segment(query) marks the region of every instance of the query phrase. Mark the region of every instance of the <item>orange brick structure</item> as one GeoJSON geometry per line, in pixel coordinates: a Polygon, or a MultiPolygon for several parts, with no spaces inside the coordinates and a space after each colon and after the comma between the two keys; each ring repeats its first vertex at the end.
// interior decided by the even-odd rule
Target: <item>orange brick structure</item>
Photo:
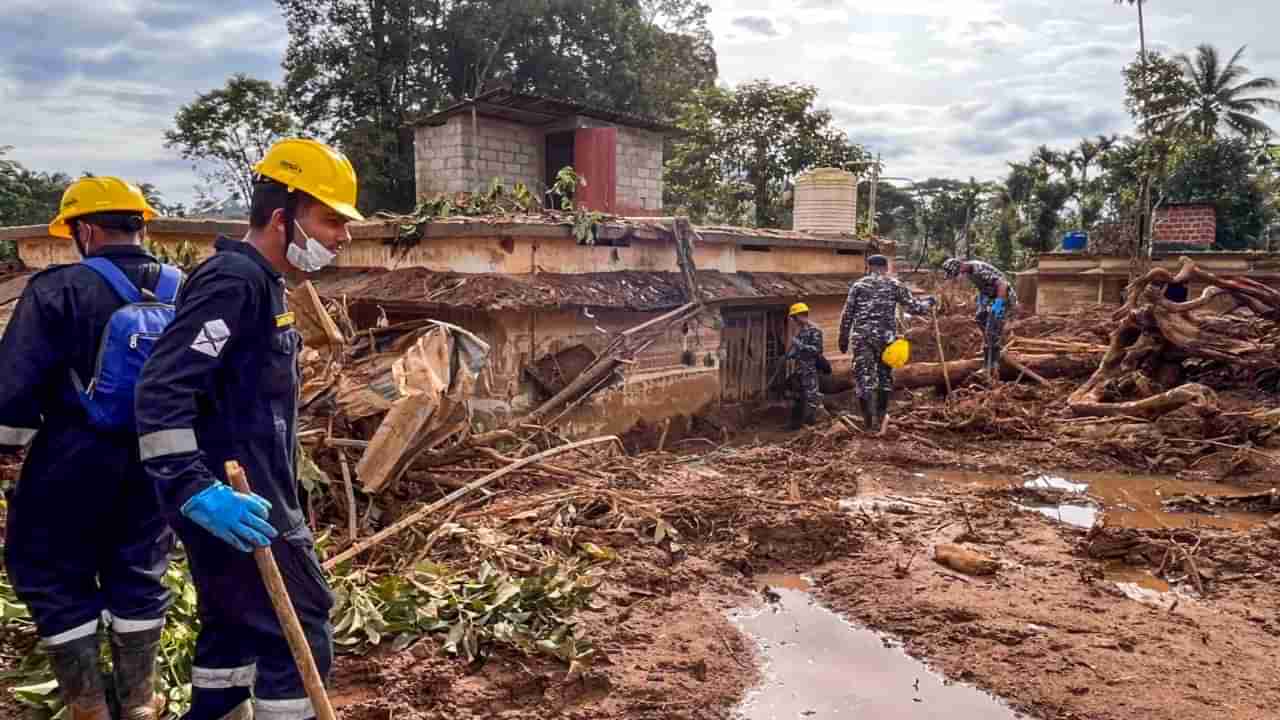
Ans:
{"type": "Polygon", "coordinates": [[[1216,210],[1212,204],[1174,204],[1156,210],[1153,234],[1154,244],[1157,248],[1162,245],[1194,246],[1208,248],[1214,244],[1216,237],[1216,210]]]}

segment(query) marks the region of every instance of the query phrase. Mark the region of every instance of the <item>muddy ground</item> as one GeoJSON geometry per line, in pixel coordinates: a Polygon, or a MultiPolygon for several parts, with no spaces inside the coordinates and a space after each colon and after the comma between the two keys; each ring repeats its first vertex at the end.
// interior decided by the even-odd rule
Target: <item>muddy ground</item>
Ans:
{"type": "MultiPolygon", "coordinates": [[[[1037,718],[1264,718],[1280,704],[1280,624],[1275,587],[1280,540],[1259,515],[1222,530],[1205,529],[1210,520],[1151,512],[1152,522],[1113,497],[1104,498],[1094,530],[1075,528],[1028,506],[1044,499],[1020,488],[1032,472],[1133,469],[1114,449],[1013,435],[975,438],[911,425],[908,419],[930,417],[937,407],[925,396],[903,395],[894,409],[901,422],[882,439],[851,432],[834,421],[796,435],[780,431],[782,412],[757,416],[756,426],[707,439],[670,439],[669,452],[640,452],[622,461],[580,458],[562,463],[582,473],[572,480],[540,474],[513,476],[486,507],[459,516],[461,524],[506,529],[520,510],[573,489],[581,502],[608,501],[615,513],[648,506],[680,532],[678,548],[616,530],[578,526],[576,536],[617,550],[592,609],[578,615],[579,627],[599,652],[586,671],[569,675],[561,662],[502,650],[477,667],[442,654],[438,638],[427,638],[402,651],[339,657],[331,690],[342,717],[354,720],[429,718],[731,718],[752,689],[768,681],[768,651],[729,620],[730,610],[768,604],[766,573],[802,574],[812,579],[814,598],[853,621],[884,633],[948,678],[992,692],[1013,709],[1037,718]],[[1181,543],[1195,550],[1205,594],[1175,569],[1165,568],[1172,588],[1154,574],[1162,563],[1158,544],[1177,527],[1181,543]],[[935,545],[957,543],[999,563],[994,575],[965,575],[934,562],[935,545]],[[1108,560],[1090,558],[1090,548],[1112,541],[1125,524],[1146,525],[1153,542],[1108,560]],[[853,509],[839,502],[888,495],[908,501],[853,509]]],[[[1262,471],[1218,483],[1224,491],[1269,487],[1262,471]]],[[[1050,406],[1061,390],[1018,388],[1028,406],[1050,406]]],[[[1183,475],[1207,484],[1222,479],[1184,467],[1183,475]]],[[[6,699],[0,711],[10,718],[22,712],[6,699]]]]}
{"type": "MultiPolygon", "coordinates": [[[[792,437],[766,425],[737,439],[745,445],[681,454],[651,454],[644,476],[578,484],[626,491],[667,504],[664,513],[682,533],[682,552],[611,538],[622,559],[609,569],[599,611],[582,614],[582,627],[603,652],[588,672],[569,678],[560,664],[504,654],[473,670],[440,656],[431,640],[408,652],[340,661],[335,695],[348,718],[421,717],[732,718],[746,692],[763,682],[767,652],[725,619],[729,609],[767,604],[766,573],[804,574],[813,580],[816,599],[850,619],[905,642],[905,649],[951,679],[990,691],[1018,712],[1041,718],[1269,718],[1280,697],[1275,659],[1280,651],[1280,616],[1275,612],[1276,538],[1258,516],[1227,532],[1201,529],[1197,518],[1159,515],[1206,542],[1199,568],[1211,580],[1202,598],[1186,582],[1171,588],[1153,575],[1153,562],[1134,556],[1129,564],[1089,559],[1089,539],[1112,529],[1079,530],[1023,507],[1019,474],[988,476],[927,472],[910,441],[846,436],[827,428],[792,437]],[[999,562],[993,576],[970,576],[942,567],[932,559],[934,544],[958,542],[999,562]],[[909,499],[908,509],[842,509],[838,500],[888,495],[909,499]],[[1125,596],[1119,581],[1163,591],[1125,596]]],[[[490,511],[502,516],[504,501],[524,507],[549,485],[496,501],[490,511]]],[[[969,466],[997,465],[973,457],[969,466]]]]}

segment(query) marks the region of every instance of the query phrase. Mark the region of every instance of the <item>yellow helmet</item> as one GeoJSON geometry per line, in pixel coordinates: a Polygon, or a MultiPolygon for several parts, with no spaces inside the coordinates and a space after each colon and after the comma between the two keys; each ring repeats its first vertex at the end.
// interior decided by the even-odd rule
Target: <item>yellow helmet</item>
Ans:
{"type": "Polygon", "coordinates": [[[142,192],[137,186],[115,177],[100,176],[81,178],[67,187],[62,196],[59,213],[50,223],[48,229],[49,235],[71,240],[72,234],[68,221],[87,215],[106,212],[138,212],[146,223],[157,217],[156,211],[150,206],[142,192]]]}
{"type": "Polygon", "coordinates": [[[791,305],[789,312],[789,316],[793,316],[804,313],[809,313],[810,310],[806,303],[801,302],[791,305]]]}
{"type": "Polygon", "coordinates": [[[270,148],[265,156],[253,169],[255,173],[283,184],[291,191],[301,190],[351,220],[364,220],[363,216],[356,208],[358,184],[356,174],[350,162],[344,154],[320,142],[299,138],[291,138],[278,141],[270,148]]]}
{"type": "Polygon", "coordinates": [[[882,354],[881,359],[884,363],[894,369],[899,369],[905,366],[909,362],[910,349],[909,342],[904,338],[897,338],[885,348],[882,354]]]}

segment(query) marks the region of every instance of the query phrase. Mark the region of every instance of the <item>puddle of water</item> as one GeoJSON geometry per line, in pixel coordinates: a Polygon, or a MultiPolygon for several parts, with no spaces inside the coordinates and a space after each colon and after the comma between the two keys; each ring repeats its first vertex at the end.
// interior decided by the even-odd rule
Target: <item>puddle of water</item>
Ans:
{"type": "Polygon", "coordinates": [[[972,472],[942,471],[931,473],[927,477],[946,483],[972,484],[987,487],[1004,487],[1019,483],[1026,487],[1062,490],[1074,494],[1088,495],[1102,504],[1102,509],[1084,504],[1085,498],[1079,503],[1066,502],[1060,505],[1022,505],[1054,519],[1083,528],[1092,527],[1099,517],[1104,517],[1107,526],[1144,529],[1201,527],[1220,528],[1247,531],[1265,522],[1268,518],[1265,514],[1223,511],[1216,514],[1169,512],[1162,507],[1162,500],[1181,494],[1231,495],[1236,490],[1218,483],[1180,480],[1168,477],[1089,472],[1071,473],[1064,476],[1046,474],[1031,478],[972,472]]]}
{"type": "Polygon", "coordinates": [[[1075,483],[1065,478],[1052,475],[1041,475],[1033,479],[1029,480],[1024,483],[1024,487],[1033,488],[1040,488],[1058,490],[1076,494],[1083,494],[1087,492],[1089,488],[1088,483],[1075,483]]]}
{"type": "Polygon", "coordinates": [[[1051,519],[1073,526],[1086,529],[1093,527],[1097,521],[1099,511],[1096,507],[1089,505],[1076,505],[1072,504],[1048,505],[1019,503],[1019,506],[1025,509],[1035,511],[1051,519]]]}
{"type": "MultiPolygon", "coordinates": [[[[787,586],[802,578],[773,576],[777,601],[762,609],[739,610],[730,614],[732,621],[758,641],[768,662],[766,684],[751,694],[735,716],[743,720],[768,720],[798,718],[893,718],[897,720],[993,720],[1022,717],[993,697],[973,687],[948,682],[871,630],[856,627],[812,600],[810,593],[787,586]]],[[[756,576],[757,584],[767,581],[768,576],[756,576]]]]}
{"type": "Polygon", "coordinates": [[[1168,582],[1151,574],[1149,570],[1135,567],[1119,562],[1110,562],[1104,569],[1104,578],[1109,581],[1133,585],[1140,588],[1158,593],[1167,593],[1171,591],[1171,587],[1168,582]]]}
{"type": "Polygon", "coordinates": [[[792,590],[807,591],[811,588],[811,582],[803,576],[797,575],[760,574],[755,576],[755,585],[758,587],[766,585],[771,588],[783,588],[792,590]]]}

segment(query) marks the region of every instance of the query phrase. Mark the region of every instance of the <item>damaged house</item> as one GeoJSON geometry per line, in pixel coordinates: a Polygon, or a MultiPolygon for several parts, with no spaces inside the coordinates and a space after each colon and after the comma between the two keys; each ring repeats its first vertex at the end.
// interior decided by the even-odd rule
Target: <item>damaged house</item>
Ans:
{"type": "MultiPolygon", "coordinates": [[[[571,226],[549,215],[438,219],[423,226],[417,244],[407,248],[398,242],[399,227],[392,223],[361,223],[352,227],[353,243],[335,267],[310,277],[321,298],[343,308],[357,330],[393,327],[430,319],[468,329],[490,346],[488,362],[475,387],[473,409],[483,425],[494,427],[535,408],[566,386],[622,333],[690,304],[687,276],[682,272],[673,224],[665,219],[606,220],[597,227],[595,244],[580,244],[571,226]]],[[[849,284],[864,273],[868,242],[792,231],[699,227],[691,249],[699,312],[665,328],[641,350],[624,362],[607,385],[563,417],[560,424],[571,434],[627,431],[638,422],[654,423],[673,416],[688,416],[717,403],[781,401],[783,388],[776,379],[789,338],[786,315],[790,303],[804,300],[826,337],[828,355],[839,374],[849,361],[835,351],[839,321],[849,284]]],[[[149,227],[150,242],[174,254],[188,253],[198,259],[212,254],[215,236],[242,237],[248,228],[245,222],[159,219],[149,227]]],[[[79,260],[72,244],[46,235],[44,225],[0,229],[0,239],[15,240],[28,271],[79,260]]],[[[17,298],[21,277],[10,280],[5,297],[17,298]]]]}
{"type": "MultiPolygon", "coordinates": [[[[784,399],[784,359],[790,335],[786,319],[790,304],[803,300],[826,337],[827,353],[839,377],[850,361],[836,352],[839,320],[850,283],[864,273],[866,254],[893,251],[847,234],[721,227],[691,227],[684,219],[653,217],[661,208],[663,139],[670,129],[656,122],[559,100],[519,95],[500,89],[421,120],[417,130],[419,196],[479,190],[495,179],[546,188],[555,168],[571,165],[588,180],[577,204],[604,213],[586,238],[574,230],[574,215],[547,210],[474,217],[433,218],[415,225],[408,239],[401,221],[362,222],[351,226],[353,243],[333,267],[310,278],[318,296],[347,320],[356,335],[437,320],[465,330],[488,345],[487,362],[468,394],[476,427],[493,429],[529,413],[571,435],[624,432],[637,425],[691,416],[721,403],[763,403],[784,399]],[[600,370],[605,359],[609,369],[584,389],[570,385],[587,369],[600,370]],[[554,415],[534,412],[568,388],[554,415]]],[[[196,261],[212,253],[215,236],[243,237],[247,223],[216,220],[159,219],[148,226],[149,241],[171,256],[196,261]]],[[[43,226],[0,229],[0,240],[13,240],[28,271],[79,260],[72,244],[48,236],[43,226]]],[[[17,297],[21,279],[3,297],[17,297]]]]}

